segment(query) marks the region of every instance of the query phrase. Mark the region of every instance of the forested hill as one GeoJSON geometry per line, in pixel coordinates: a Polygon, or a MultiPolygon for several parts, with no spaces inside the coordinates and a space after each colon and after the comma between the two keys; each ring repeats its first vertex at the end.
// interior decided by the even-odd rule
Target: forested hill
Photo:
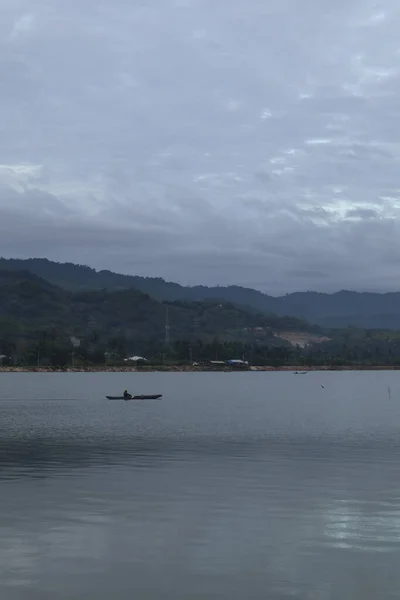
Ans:
{"type": "Polygon", "coordinates": [[[86,266],[53,262],[46,259],[33,258],[28,260],[12,259],[0,259],[0,269],[28,271],[51,283],[67,290],[76,292],[105,290],[111,292],[134,288],[149,295],[158,300],[175,301],[193,301],[218,300],[238,305],[267,314],[296,317],[326,327],[345,327],[349,325],[366,328],[400,329],[400,293],[360,293],[349,291],[342,291],[332,294],[312,292],[298,292],[279,297],[273,297],[255,290],[238,286],[220,287],[212,287],[200,286],[188,287],[166,281],[162,279],[123,275],[104,270],[97,271],[86,266]]]}
{"type": "Polygon", "coordinates": [[[135,348],[140,341],[155,343],[164,342],[166,318],[169,320],[171,341],[186,339],[222,339],[282,344],[273,334],[280,330],[315,331],[319,329],[297,319],[257,314],[231,304],[212,301],[198,302],[179,301],[163,303],[134,288],[112,292],[101,290],[74,292],[60,288],[26,271],[0,270],[0,340],[23,338],[34,338],[46,332],[56,338],[75,336],[80,339],[89,339],[106,344],[113,338],[123,338],[135,348]]]}

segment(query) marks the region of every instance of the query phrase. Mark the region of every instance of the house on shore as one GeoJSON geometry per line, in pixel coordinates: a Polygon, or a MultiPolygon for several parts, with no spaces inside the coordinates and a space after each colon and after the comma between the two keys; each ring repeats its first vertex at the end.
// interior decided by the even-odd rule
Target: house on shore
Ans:
{"type": "Polygon", "coordinates": [[[203,364],[211,367],[215,369],[240,369],[245,370],[249,368],[249,364],[248,361],[241,360],[237,359],[224,360],[226,361],[218,360],[208,360],[203,362],[203,364]]]}

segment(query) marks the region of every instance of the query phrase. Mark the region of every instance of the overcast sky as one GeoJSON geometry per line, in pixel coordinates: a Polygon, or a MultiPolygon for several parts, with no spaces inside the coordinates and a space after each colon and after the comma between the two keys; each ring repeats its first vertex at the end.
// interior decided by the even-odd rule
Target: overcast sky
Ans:
{"type": "Polygon", "coordinates": [[[254,287],[273,294],[307,289],[334,291],[341,288],[382,291],[400,289],[400,223],[400,0],[35,0],[0,0],[0,253],[4,256],[41,256],[134,274],[157,276],[187,284],[237,284],[254,287]]]}

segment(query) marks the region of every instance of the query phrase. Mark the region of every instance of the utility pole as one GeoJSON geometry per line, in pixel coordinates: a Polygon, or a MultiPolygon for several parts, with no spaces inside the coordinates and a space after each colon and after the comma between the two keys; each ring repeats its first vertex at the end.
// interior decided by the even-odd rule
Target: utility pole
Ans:
{"type": "Polygon", "coordinates": [[[196,340],[198,339],[199,325],[200,327],[199,317],[196,316],[193,320],[192,331],[193,329],[193,335],[196,340]]]}
{"type": "Polygon", "coordinates": [[[169,314],[169,310],[168,306],[166,306],[165,315],[165,344],[168,349],[170,345],[170,333],[169,314]]]}

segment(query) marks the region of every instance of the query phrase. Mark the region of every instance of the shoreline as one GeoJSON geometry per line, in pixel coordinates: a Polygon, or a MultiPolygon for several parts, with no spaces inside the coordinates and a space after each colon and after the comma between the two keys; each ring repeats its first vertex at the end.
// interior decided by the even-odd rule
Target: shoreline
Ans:
{"type": "Polygon", "coordinates": [[[0,373],[21,373],[25,372],[34,373],[84,373],[119,372],[123,373],[132,372],[142,373],[159,372],[222,372],[226,373],[249,372],[298,372],[325,371],[375,371],[379,370],[392,371],[400,370],[400,366],[392,365],[381,365],[377,366],[367,365],[360,365],[356,366],[350,365],[337,366],[333,365],[313,366],[298,366],[294,365],[288,366],[252,366],[246,369],[238,369],[226,367],[222,368],[215,368],[204,366],[199,366],[195,367],[187,365],[179,366],[167,365],[165,366],[143,367],[135,367],[117,366],[111,367],[100,366],[70,367],[61,368],[57,367],[12,366],[0,367],[0,373]]]}

